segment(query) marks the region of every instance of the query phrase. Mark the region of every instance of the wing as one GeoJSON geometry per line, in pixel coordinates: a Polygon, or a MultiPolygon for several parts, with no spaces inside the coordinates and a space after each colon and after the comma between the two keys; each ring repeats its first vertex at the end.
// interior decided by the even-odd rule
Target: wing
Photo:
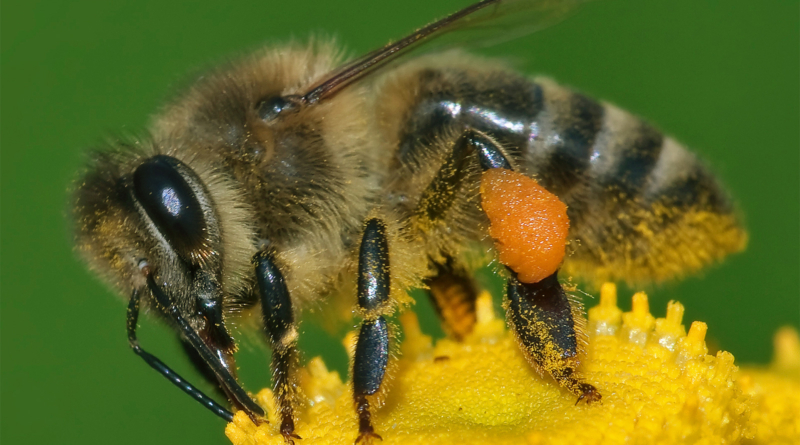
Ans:
{"type": "Polygon", "coordinates": [[[344,88],[386,66],[410,55],[457,46],[470,46],[485,47],[535,32],[559,21],[588,0],[483,0],[415,31],[409,35],[353,60],[338,68],[308,90],[302,97],[302,103],[313,104],[322,101],[344,88]]]}

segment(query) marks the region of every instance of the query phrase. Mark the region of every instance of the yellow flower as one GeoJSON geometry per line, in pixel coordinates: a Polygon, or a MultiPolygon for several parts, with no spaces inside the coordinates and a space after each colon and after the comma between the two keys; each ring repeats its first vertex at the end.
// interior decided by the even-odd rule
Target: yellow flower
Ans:
{"type": "Polygon", "coordinates": [[[751,398],[754,408],[751,414],[751,420],[754,430],[754,440],[746,443],[773,444],[800,444],[800,342],[797,331],[787,326],[778,331],[775,337],[775,355],[772,364],[768,367],[751,367],[743,369],[737,381],[743,392],[751,398]]]}
{"type": "MultiPolygon", "coordinates": [[[[493,444],[688,443],[796,443],[800,436],[800,348],[795,331],[784,331],[779,336],[778,357],[770,369],[738,371],[729,352],[707,355],[705,323],[693,322],[687,334],[682,324],[683,306],[673,302],[668,305],[666,318],[655,319],[650,313],[645,293],[634,294],[632,311],[624,314],[616,305],[616,287],[607,283],[602,289],[599,305],[588,311],[589,345],[582,372],[586,381],[597,386],[603,397],[601,404],[576,403],[576,397],[531,369],[502,320],[495,318],[488,294],[479,298],[478,323],[473,334],[461,343],[445,339],[432,344],[430,337],[421,334],[415,315],[409,311],[400,318],[406,336],[384,405],[375,411],[374,423],[385,444],[493,444]]],[[[308,403],[300,411],[296,432],[303,438],[300,444],[353,444],[358,432],[351,388],[342,382],[337,372],[329,372],[320,358],[314,358],[301,372],[301,386],[308,403]]],[[[278,429],[271,390],[264,389],[256,399],[271,411],[270,423],[256,426],[240,411],[225,431],[235,445],[284,444],[278,429]]]]}

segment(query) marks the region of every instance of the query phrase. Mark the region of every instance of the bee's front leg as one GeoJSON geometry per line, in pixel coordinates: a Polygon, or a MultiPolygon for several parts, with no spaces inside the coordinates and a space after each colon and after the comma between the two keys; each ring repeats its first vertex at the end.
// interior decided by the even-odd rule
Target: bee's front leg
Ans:
{"type": "Polygon", "coordinates": [[[273,391],[277,399],[277,405],[281,420],[280,430],[287,443],[294,444],[293,439],[302,439],[295,432],[293,407],[297,390],[296,375],[295,371],[298,359],[296,347],[298,334],[294,322],[294,316],[290,297],[282,274],[275,264],[271,255],[265,250],[255,255],[254,261],[265,331],[270,341],[272,352],[271,366],[273,378],[273,391]]]}
{"type": "Polygon", "coordinates": [[[364,318],[357,340],[352,369],[353,391],[355,406],[359,420],[359,434],[355,442],[370,443],[373,438],[382,439],[374,430],[371,419],[370,406],[367,396],[377,394],[385,375],[389,358],[389,332],[386,320],[382,314],[388,309],[390,288],[389,254],[385,223],[377,218],[371,218],[366,223],[359,253],[358,278],[358,309],[364,318]]]}

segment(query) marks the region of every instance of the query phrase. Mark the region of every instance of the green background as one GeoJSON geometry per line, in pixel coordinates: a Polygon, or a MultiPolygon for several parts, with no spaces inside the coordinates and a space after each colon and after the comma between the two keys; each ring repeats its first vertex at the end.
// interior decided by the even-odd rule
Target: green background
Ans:
{"type": "MultiPolygon", "coordinates": [[[[68,186],[81,166],[84,149],[114,135],[141,132],[153,112],[204,67],[267,43],[319,32],[334,34],[354,52],[364,52],[467,3],[453,0],[355,1],[193,1],[187,2],[141,1],[118,2],[6,1],[2,3],[2,210],[2,307],[2,395],[0,439],[3,443],[225,443],[224,424],[179,392],[129,351],[125,335],[125,304],[89,275],[72,251],[67,218],[68,186]]],[[[650,291],[653,313],[662,317],[667,300],[678,299],[686,304],[686,321],[707,320],[711,341],[736,355],[738,363],[767,363],[771,354],[771,337],[776,328],[787,323],[797,326],[800,313],[800,174],[799,13],[797,1],[609,1],[595,2],[564,23],[537,34],[493,48],[488,52],[518,59],[524,72],[544,74],[648,118],[708,159],[742,207],[751,235],[749,250],[698,276],[650,291]]],[[[201,380],[178,352],[176,341],[164,328],[146,319],[141,330],[142,343],[192,380],[201,380]]],[[[302,346],[307,357],[327,351],[328,361],[344,371],[344,353],[336,336],[325,336],[311,323],[305,323],[302,346]]],[[[254,389],[267,384],[267,351],[250,347],[241,362],[246,387],[254,389]]],[[[440,332],[430,318],[430,308],[420,304],[429,332],[440,332]]],[[[629,306],[629,290],[621,291],[622,305],[629,306]]]]}

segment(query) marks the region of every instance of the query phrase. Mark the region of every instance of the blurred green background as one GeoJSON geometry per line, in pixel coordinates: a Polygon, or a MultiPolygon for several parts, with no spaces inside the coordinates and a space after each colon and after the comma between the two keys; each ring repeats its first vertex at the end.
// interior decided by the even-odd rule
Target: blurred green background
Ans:
{"type": "MultiPolygon", "coordinates": [[[[1,192],[2,392],[0,442],[12,443],[225,443],[224,424],[152,371],[128,349],[125,333],[125,303],[87,273],[72,251],[67,219],[68,187],[82,163],[84,149],[114,135],[141,132],[153,112],[204,67],[271,42],[322,32],[335,36],[355,53],[369,50],[468,3],[455,0],[333,1],[101,1],[7,0],[2,3],[2,125],[1,192]]],[[[696,319],[708,322],[711,342],[734,353],[738,363],[766,363],[771,355],[771,335],[782,324],[798,325],[800,314],[800,9],[796,1],[608,1],[593,2],[568,21],[532,36],[492,48],[489,52],[517,59],[525,73],[541,73],[648,118],[707,158],[742,206],[751,235],[749,250],[696,278],[650,290],[652,312],[662,317],[669,299],[685,302],[687,324],[696,319]]],[[[193,381],[201,380],[179,353],[177,342],[163,327],[145,319],[140,334],[144,345],[193,381]]],[[[345,372],[345,356],[338,337],[325,335],[311,323],[304,323],[302,347],[307,357],[323,353],[334,367],[345,372]]],[[[241,364],[246,387],[255,389],[268,383],[267,352],[257,347],[245,349],[241,364]]],[[[426,304],[418,305],[428,331],[441,335],[426,304]]],[[[622,290],[621,301],[628,308],[630,291],[622,290]]]]}

